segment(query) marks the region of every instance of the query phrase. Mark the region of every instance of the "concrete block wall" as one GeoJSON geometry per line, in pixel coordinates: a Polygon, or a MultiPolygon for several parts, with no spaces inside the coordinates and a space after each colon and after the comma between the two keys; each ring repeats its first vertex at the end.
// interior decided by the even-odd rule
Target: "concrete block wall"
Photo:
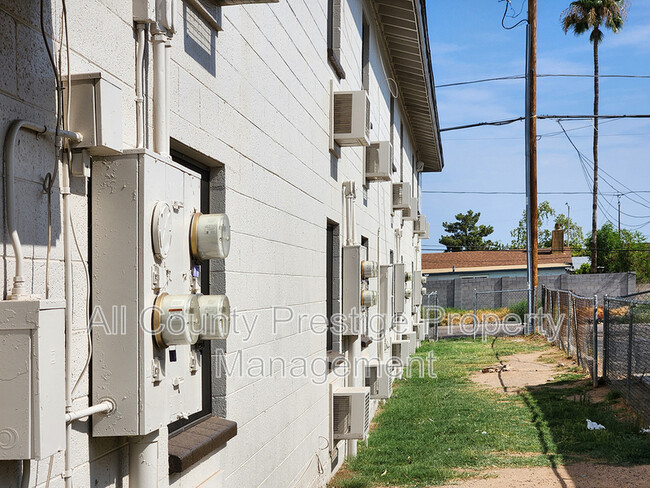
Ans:
{"type": "MultiPolygon", "coordinates": [[[[430,275],[427,280],[427,293],[438,291],[438,306],[459,308],[465,310],[473,310],[474,302],[474,289],[478,292],[488,292],[506,290],[525,290],[528,284],[525,277],[477,278],[433,279],[430,275]]],[[[592,297],[597,294],[599,302],[603,301],[605,295],[612,296],[622,296],[636,292],[636,273],[604,273],[593,275],[572,275],[568,274],[539,276],[539,284],[551,288],[571,291],[581,296],[592,297]]],[[[502,304],[502,294],[496,293],[492,296],[492,304],[486,296],[481,297],[482,306],[499,307],[525,299],[525,293],[509,293],[510,301],[503,297],[504,302],[502,304]]]]}
{"type": "MultiPolygon", "coordinates": [[[[212,184],[213,205],[228,212],[232,226],[232,249],[225,263],[212,266],[212,288],[226,291],[237,314],[229,340],[215,344],[215,356],[237,366],[232,374],[214,379],[213,411],[238,423],[239,434],[224,447],[181,475],[167,476],[167,431],[162,429],[159,438],[159,487],[258,487],[324,486],[331,473],[329,447],[329,383],[344,384],[325,368],[293,377],[270,359],[304,358],[306,363],[325,364],[326,335],[309,329],[295,319],[273,329],[274,307],[290,307],[295,315],[326,314],[326,226],[328,218],[345,228],[342,182],[354,179],[358,188],[356,239],[368,238],[370,258],[385,264],[396,247],[395,230],[402,227],[401,256],[394,256],[410,270],[419,267],[418,239],[412,236],[412,222],[401,223],[400,214],[391,215],[392,195],[390,183],[373,183],[363,192],[363,148],[344,148],[338,161],[329,154],[329,101],[330,79],[336,90],[361,90],[361,27],[365,11],[371,27],[369,92],[372,106],[372,140],[388,140],[392,129],[398,170],[392,180],[413,181],[414,148],[399,98],[395,103],[395,127],[390,127],[389,67],[368,0],[344,0],[341,62],[348,77],[339,81],[327,61],[327,0],[285,0],[276,4],[226,7],[219,13],[224,30],[216,35],[181,1],[177,2],[177,32],[171,45],[170,132],[173,148],[220,172],[212,184]],[[265,365],[262,374],[250,374],[259,359],[265,365]],[[402,122],[405,128],[402,142],[398,131],[402,122]]],[[[28,119],[51,126],[55,123],[54,80],[41,37],[38,2],[0,1],[0,138],[14,119],[28,119]]],[[[124,148],[135,147],[135,46],[131,0],[67,0],[72,73],[101,71],[116,79],[122,90],[122,130],[124,148]]],[[[32,294],[45,296],[45,260],[47,253],[47,197],[41,190],[43,177],[54,165],[53,141],[22,133],[18,154],[19,229],[27,261],[28,288],[32,294]]],[[[90,420],[74,423],[72,447],[74,487],[128,487],[128,440],[124,438],[92,438],[90,420]]],[[[80,375],[86,358],[86,281],[82,262],[88,262],[88,197],[84,180],[74,180],[73,217],[81,249],[74,262],[74,300],[73,377],[80,375]]],[[[56,184],[52,199],[51,298],[63,298],[63,262],[59,193],[56,184]]],[[[45,2],[45,26],[49,44],[58,51],[62,5],[53,0],[45,2]]],[[[150,47],[146,59],[146,142],[152,147],[152,64],[150,47]]],[[[10,289],[14,263],[2,211],[4,293],[10,289]]],[[[0,487],[16,487],[19,462],[0,462],[0,487]]],[[[88,406],[89,381],[84,374],[74,395],[75,409],[88,406]]],[[[62,487],[63,455],[54,455],[50,487],[62,487]]],[[[32,467],[33,486],[44,487],[48,464],[45,459],[32,467]]],[[[345,443],[339,443],[339,464],[345,457],[345,443]]],[[[378,355],[376,344],[367,349],[366,355],[378,355]]]]}

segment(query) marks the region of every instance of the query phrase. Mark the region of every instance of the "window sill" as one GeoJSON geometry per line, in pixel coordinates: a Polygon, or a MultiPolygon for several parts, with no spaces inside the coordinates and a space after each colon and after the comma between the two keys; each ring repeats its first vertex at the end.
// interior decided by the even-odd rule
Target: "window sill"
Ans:
{"type": "Polygon", "coordinates": [[[207,456],[223,446],[231,439],[237,435],[237,423],[218,417],[214,416],[206,419],[170,438],[168,446],[169,464],[169,474],[180,473],[186,470],[207,456]]]}
{"type": "Polygon", "coordinates": [[[344,70],[339,60],[339,58],[332,48],[328,48],[328,60],[331,66],[335,72],[339,79],[345,79],[346,75],[344,70]]]}

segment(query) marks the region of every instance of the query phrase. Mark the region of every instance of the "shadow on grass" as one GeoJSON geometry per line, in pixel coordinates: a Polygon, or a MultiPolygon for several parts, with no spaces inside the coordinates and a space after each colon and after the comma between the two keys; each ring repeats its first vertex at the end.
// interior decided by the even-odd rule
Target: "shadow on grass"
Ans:
{"type": "MultiPolygon", "coordinates": [[[[498,339],[494,344],[466,340],[448,340],[426,344],[417,351],[421,356],[433,350],[438,359],[435,364],[436,378],[417,375],[407,380],[400,380],[400,386],[375,419],[377,427],[370,435],[368,447],[360,446],[358,457],[346,462],[346,477],[337,477],[330,485],[337,488],[362,488],[374,486],[433,486],[477,476],[489,468],[546,466],[553,470],[561,486],[567,486],[558,472],[561,465],[571,475],[571,463],[577,461],[621,465],[650,464],[650,436],[639,435],[639,427],[632,422],[617,419],[617,412],[609,402],[591,403],[586,394],[589,388],[584,381],[575,381],[579,374],[557,375],[554,383],[530,388],[514,395],[479,387],[469,379],[470,374],[514,354],[551,349],[546,343],[538,340],[498,339]],[[586,425],[587,418],[607,426],[605,431],[588,431],[586,425]],[[569,395],[579,400],[568,400],[569,395]]],[[[575,472],[576,486],[586,486],[583,472],[575,472]]]]}

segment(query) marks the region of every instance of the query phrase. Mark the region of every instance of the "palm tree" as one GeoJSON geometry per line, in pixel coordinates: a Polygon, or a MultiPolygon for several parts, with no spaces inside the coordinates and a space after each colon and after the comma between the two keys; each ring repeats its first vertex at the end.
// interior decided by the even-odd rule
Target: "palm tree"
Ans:
{"type": "Polygon", "coordinates": [[[592,226],[592,246],[591,273],[597,272],[597,203],[598,181],[598,157],[599,71],[598,46],[604,38],[603,27],[615,33],[619,32],[623,25],[628,9],[628,0],[578,0],[572,2],[562,15],[561,20],[564,32],[573,31],[575,35],[580,35],[591,30],[590,41],[593,45],[594,73],[594,118],[593,151],[594,174],[593,179],[592,226]]]}

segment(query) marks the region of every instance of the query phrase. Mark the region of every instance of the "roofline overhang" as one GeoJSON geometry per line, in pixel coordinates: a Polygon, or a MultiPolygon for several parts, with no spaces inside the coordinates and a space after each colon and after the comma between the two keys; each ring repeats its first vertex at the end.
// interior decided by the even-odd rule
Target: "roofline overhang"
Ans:
{"type": "Polygon", "coordinates": [[[425,0],[371,0],[385,42],[389,59],[399,90],[402,105],[410,126],[418,161],[424,164],[423,172],[440,172],[444,166],[430,46],[429,41],[425,0]],[[409,99],[409,92],[414,96],[409,99]],[[414,49],[417,44],[417,55],[414,49]]]}

